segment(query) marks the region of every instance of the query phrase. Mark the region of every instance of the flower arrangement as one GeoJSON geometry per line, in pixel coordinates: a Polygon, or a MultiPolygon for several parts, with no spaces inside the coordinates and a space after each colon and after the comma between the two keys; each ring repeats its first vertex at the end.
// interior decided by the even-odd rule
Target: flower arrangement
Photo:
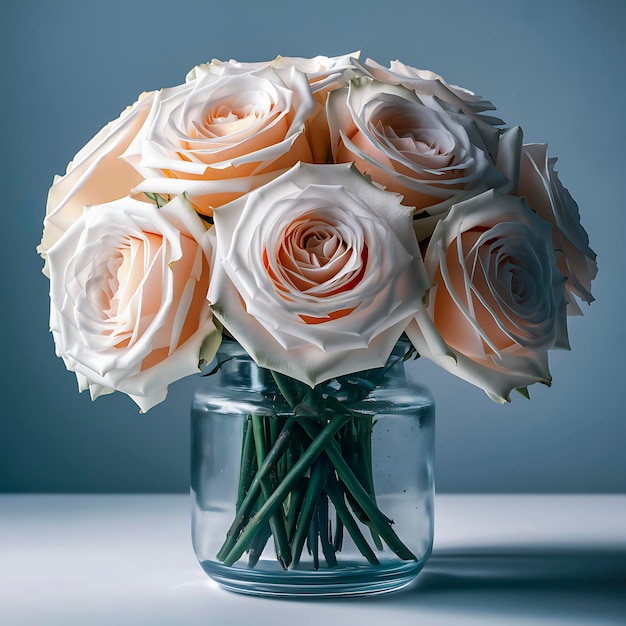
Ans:
{"type": "MultiPolygon", "coordinates": [[[[169,383],[198,371],[200,362],[212,362],[223,338],[237,341],[258,365],[271,371],[295,415],[319,418],[304,427],[311,441],[310,464],[323,453],[346,493],[356,481],[351,513],[342,511],[347,526],[355,514],[404,559],[412,557],[375,504],[375,496],[355,470],[339,460],[337,438],[352,414],[319,391],[327,381],[384,366],[401,338],[407,354],[419,354],[480,388],[498,402],[508,401],[514,389],[527,396],[529,384],[550,382],[548,351],[568,347],[567,315],[581,314],[579,301],[592,302],[591,283],[598,269],[574,200],[561,183],[545,144],[523,144],[522,131],[491,115],[493,104],[433,73],[394,62],[387,68],[356,56],[276,59],[266,63],[212,62],[195,67],[181,85],[144,94],[83,147],[50,189],[40,251],[50,283],[50,326],[59,356],[93,398],[119,389],[146,411],[164,399],[169,383]]],[[[262,457],[257,458],[258,476],[243,495],[248,512],[236,522],[220,556],[229,564],[251,547],[256,531],[269,522],[283,566],[299,558],[276,513],[293,485],[285,475],[277,483],[283,497],[246,527],[257,494],[272,502],[262,457]]],[[[266,451],[251,447],[249,453],[280,457],[285,448],[277,432],[266,451]]],[[[313,467],[304,463],[299,476],[313,467]]],[[[296,541],[302,551],[302,530],[296,541]]]]}

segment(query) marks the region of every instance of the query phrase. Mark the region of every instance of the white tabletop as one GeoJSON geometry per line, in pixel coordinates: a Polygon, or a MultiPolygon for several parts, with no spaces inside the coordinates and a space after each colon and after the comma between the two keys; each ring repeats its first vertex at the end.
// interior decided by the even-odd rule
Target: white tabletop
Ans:
{"type": "Polygon", "coordinates": [[[191,546],[189,527],[189,497],[182,495],[0,495],[0,624],[8,626],[137,625],[272,626],[397,625],[586,624],[591,625],[626,624],[626,495],[566,496],[441,495],[437,497],[435,550],[414,587],[394,594],[358,599],[307,601],[255,598],[225,592],[212,583],[197,564],[191,546]]]}

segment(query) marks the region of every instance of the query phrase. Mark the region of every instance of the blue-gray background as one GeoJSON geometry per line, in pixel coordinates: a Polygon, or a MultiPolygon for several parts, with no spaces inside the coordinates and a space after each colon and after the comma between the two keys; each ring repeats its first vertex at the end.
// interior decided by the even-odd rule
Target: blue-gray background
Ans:
{"type": "Polygon", "coordinates": [[[87,394],[78,395],[75,380],[56,357],[48,327],[48,286],[34,249],[39,241],[47,191],[52,179],[91,136],[143,91],[178,84],[192,66],[210,59],[269,60],[278,54],[302,56],[335,55],[357,50],[383,63],[396,58],[414,66],[431,69],[495,102],[501,117],[524,128],[526,141],[546,141],[559,160],[561,177],[580,204],[583,219],[599,257],[600,271],[594,290],[598,301],[570,324],[572,351],[552,354],[553,389],[535,386],[530,403],[519,396],[508,406],[493,405],[482,392],[422,361],[413,366],[414,373],[431,387],[438,401],[437,484],[440,492],[626,492],[626,417],[623,403],[626,293],[624,251],[626,224],[624,200],[626,130],[624,108],[626,3],[618,0],[526,0],[506,3],[500,0],[318,1],[109,0],[105,2],[5,0],[2,11],[0,106],[2,183],[0,226],[1,299],[0,420],[0,492],[185,491],[188,487],[188,406],[197,378],[172,385],[167,401],[143,416],[126,396],[114,395],[91,402],[87,394]]]}

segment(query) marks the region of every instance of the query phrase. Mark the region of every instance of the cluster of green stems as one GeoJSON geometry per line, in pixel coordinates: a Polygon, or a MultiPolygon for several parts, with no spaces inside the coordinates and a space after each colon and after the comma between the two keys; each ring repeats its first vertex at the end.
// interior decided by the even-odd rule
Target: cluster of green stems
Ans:
{"type": "Polygon", "coordinates": [[[374,565],[379,563],[375,550],[382,551],[385,543],[401,560],[418,560],[392,529],[393,522],[378,508],[374,487],[372,461],[372,430],[375,425],[371,415],[364,415],[350,409],[333,395],[326,394],[318,387],[311,389],[286,376],[271,372],[279,390],[291,409],[289,416],[272,412],[254,412],[245,419],[236,514],[217,557],[226,565],[233,565],[247,553],[249,568],[256,565],[268,541],[272,536],[278,562],[285,569],[294,569],[300,561],[306,544],[316,570],[320,565],[320,548],[327,567],[335,567],[346,531],[365,559],[374,565]]]}

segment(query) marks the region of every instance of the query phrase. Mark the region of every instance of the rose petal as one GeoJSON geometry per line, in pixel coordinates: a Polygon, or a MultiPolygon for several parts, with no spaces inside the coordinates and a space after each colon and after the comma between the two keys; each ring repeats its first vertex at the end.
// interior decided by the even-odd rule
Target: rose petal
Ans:
{"type": "Polygon", "coordinates": [[[427,310],[419,313],[406,332],[421,355],[434,361],[452,373],[482,388],[494,399],[501,401],[510,400],[510,390],[537,382],[549,383],[548,354],[549,349],[568,347],[565,312],[564,278],[557,268],[552,246],[550,225],[531,211],[522,199],[498,194],[491,190],[453,206],[445,218],[437,223],[424,257],[426,270],[433,284],[427,310]]]}
{"type": "Polygon", "coordinates": [[[51,283],[51,309],[50,324],[59,356],[63,358],[68,369],[75,371],[81,388],[89,387],[94,398],[113,389],[128,393],[144,412],[165,397],[169,383],[197,371],[200,358],[212,358],[219,343],[219,335],[206,300],[213,247],[210,234],[187,200],[178,197],[160,209],[154,205],[127,198],[89,208],[48,251],[51,283]]]}
{"type": "Polygon", "coordinates": [[[217,262],[208,297],[218,318],[259,363],[313,385],[336,375],[382,365],[414,312],[422,305],[426,284],[421,258],[411,227],[413,210],[400,204],[399,196],[383,191],[365,179],[351,166],[317,166],[302,164],[248,196],[216,210],[217,262]]]}

